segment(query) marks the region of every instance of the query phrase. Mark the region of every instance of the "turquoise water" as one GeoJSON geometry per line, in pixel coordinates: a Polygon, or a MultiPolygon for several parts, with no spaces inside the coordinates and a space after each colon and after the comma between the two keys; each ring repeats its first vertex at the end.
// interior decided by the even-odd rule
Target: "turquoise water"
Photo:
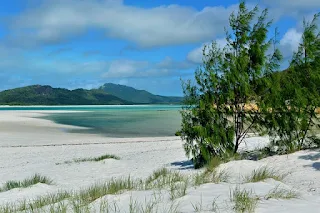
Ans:
{"type": "Polygon", "coordinates": [[[180,129],[181,121],[181,117],[179,111],[182,106],[170,105],[138,105],[134,106],[81,106],[35,107],[1,107],[0,110],[53,110],[82,111],[86,112],[68,113],[54,113],[43,117],[44,119],[48,119],[60,124],[71,125],[90,128],[88,129],[79,129],[67,130],[76,133],[101,134],[110,137],[147,137],[170,136],[174,136],[175,132],[180,129]]]}

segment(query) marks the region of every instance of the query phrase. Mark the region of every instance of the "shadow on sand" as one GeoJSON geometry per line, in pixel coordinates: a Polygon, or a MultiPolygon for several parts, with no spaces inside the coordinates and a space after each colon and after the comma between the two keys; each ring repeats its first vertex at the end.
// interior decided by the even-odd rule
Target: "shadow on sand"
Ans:
{"type": "Polygon", "coordinates": [[[299,159],[309,160],[314,161],[316,161],[320,159],[320,152],[316,154],[311,154],[300,156],[299,155],[299,159]]]}
{"type": "Polygon", "coordinates": [[[171,163],[171,167],[172,166],[178,167],[179,170],[183,170],[192,169],[194,168],[194,166],[191,160],[186,160],[188,161],[179,161],[171,163]]]}
{"type": "MultiPolygon", "coordinates": [[[[300,159],[308,160],[312,161],[316,161],[320,160],[320,152],[316,154],[309,154],[297,157],[300,159]]],[[[318,171],[320,171],[320,162],[315,162],[310,165],[306,165],[303,167],[311,167],[318,171]]]]}
{"type": "Polygon", "coordinates": [[[316,162],[311,165],[311,166],[318,171],[320,171],[320,162],[316,162]]]}

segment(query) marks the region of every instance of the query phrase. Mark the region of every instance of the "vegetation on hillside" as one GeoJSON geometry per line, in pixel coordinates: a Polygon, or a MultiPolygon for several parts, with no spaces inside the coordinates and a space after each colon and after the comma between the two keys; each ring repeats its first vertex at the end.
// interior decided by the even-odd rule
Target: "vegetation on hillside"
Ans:
{"type": "Polygon", "coordinates": [[[182,101],[182,97],[170,97],[162,96],[151,94],[151,93],[144,90],[138,90],[134,88],[128,86],[120,85],[109,83],[107,83],[100,87],[99,89],[127,101],[142,104],[180,104],[182,101]]]}
{"type": "Polygon", "coordinates": [[[36,85],[7,90],[0,92],[0,105],[108,105],[153,104],[179,104],[183,101],[181,97],[168,97],[155,95],[143,90],[137,90],[133,88],[125,86],[112,84],[106,84],[98,89],[87,90],[83,89],[70,90],[61,88],[53,88],[50,86],[46,86],[36,85]]]}
{"type": "Polygon", "coordinates": [[[30,86],[8,90],[4,91],[0,93],[0,104],[5,105],[90,105],[101,105],[108,104],[112,105],[119,104],[132,104],[132,103],[121,99],[115,96],[111,95],[99,90],[86,90],[82,89],[70,90],[59,88],[54,88],[47,86],[33,85],[35,86],[30,86]]]}
{"type": "Polygon", "coordinates": [[[237,153],[240,145],[249,132],[260,134],[269,134],[273,139],[273,148],[287,152],[294,150],[299,150],[311,144],[319,146],[319,139],[309,130],[320,129],[315,110],[319,105],[320,83],[320,37],[316,26],[317,14],[311,23],[305,22],[303,37],[299,49],[294,55],[289,68],[284,72],[279,72],[282,56],[277,46],[277,30],[272,39],[268,40],[268,36],[271,23],[268,19],[268,9],[263,10],[258,16],[259,10],[258,6],[250,10],[246,7],[245,1],[241,1],[237,12],[232,13],[229,19],[230,31],[226,33],[227,44],[223,49],[219,48],[215,42],[203,49],[203,63],[195,73],[195,81],[182,82],[185,98],[185,108],[181,111],[182,117],[182,127],[180,133],[182,138],[185,142],[184,147],[187,155],[192,156],[195,166],[199,167],[207,163],[214,157],[226,158],[237,153]]]}

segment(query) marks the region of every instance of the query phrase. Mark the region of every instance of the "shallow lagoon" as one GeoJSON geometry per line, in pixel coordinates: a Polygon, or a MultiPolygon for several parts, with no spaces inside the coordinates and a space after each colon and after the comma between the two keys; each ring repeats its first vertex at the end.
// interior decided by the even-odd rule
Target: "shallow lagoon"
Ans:
{"type": "Polygon", "coordinates": [[[59,111],[59,112],[50,114],[43,116],[44,119],[48,119],[60,124],[72,125],[75,126],[86,127],[89,129],[72,129],[67,131],[78,133],[101,134],[110,137],[151,137],[174,136],[175,132],[180,128],[181,122],[181,117],[179,111],[182,106],[172,105],[130,105],[125,106],[49,106],[1,107],[0,110],[35,110],[39,111],[46,110],[59,111]],[[61,111],[77,111],[77,113],[60,113],[61,111]]]}

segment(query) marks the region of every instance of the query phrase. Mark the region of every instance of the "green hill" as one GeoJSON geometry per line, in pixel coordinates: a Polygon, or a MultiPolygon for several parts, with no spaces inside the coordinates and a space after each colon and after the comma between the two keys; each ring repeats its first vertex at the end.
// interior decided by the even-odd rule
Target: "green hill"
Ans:
{"type": "Polygon", "coordinates": [[[115,105],[132,104],[132,102],[123,100],[115,96],[100,90],[89,90],[81,89],[71,90],[59,88],[53,88],[50,86],[32,85],[34,86],[30,86],[7,90],[0,92],[0,104],[3,105],[115,105]]]}
{"type": "Polygon", "coordinates": [[[109,83],[107,83],[100,87],[99,89],[127,101],[142,104],[179,104],[181,103],[183,98],[181,97],[171,97],[155,95],[151,93],[144,90],[138,90],[134,88],[128,86],[120,85],[109,83]]]}

